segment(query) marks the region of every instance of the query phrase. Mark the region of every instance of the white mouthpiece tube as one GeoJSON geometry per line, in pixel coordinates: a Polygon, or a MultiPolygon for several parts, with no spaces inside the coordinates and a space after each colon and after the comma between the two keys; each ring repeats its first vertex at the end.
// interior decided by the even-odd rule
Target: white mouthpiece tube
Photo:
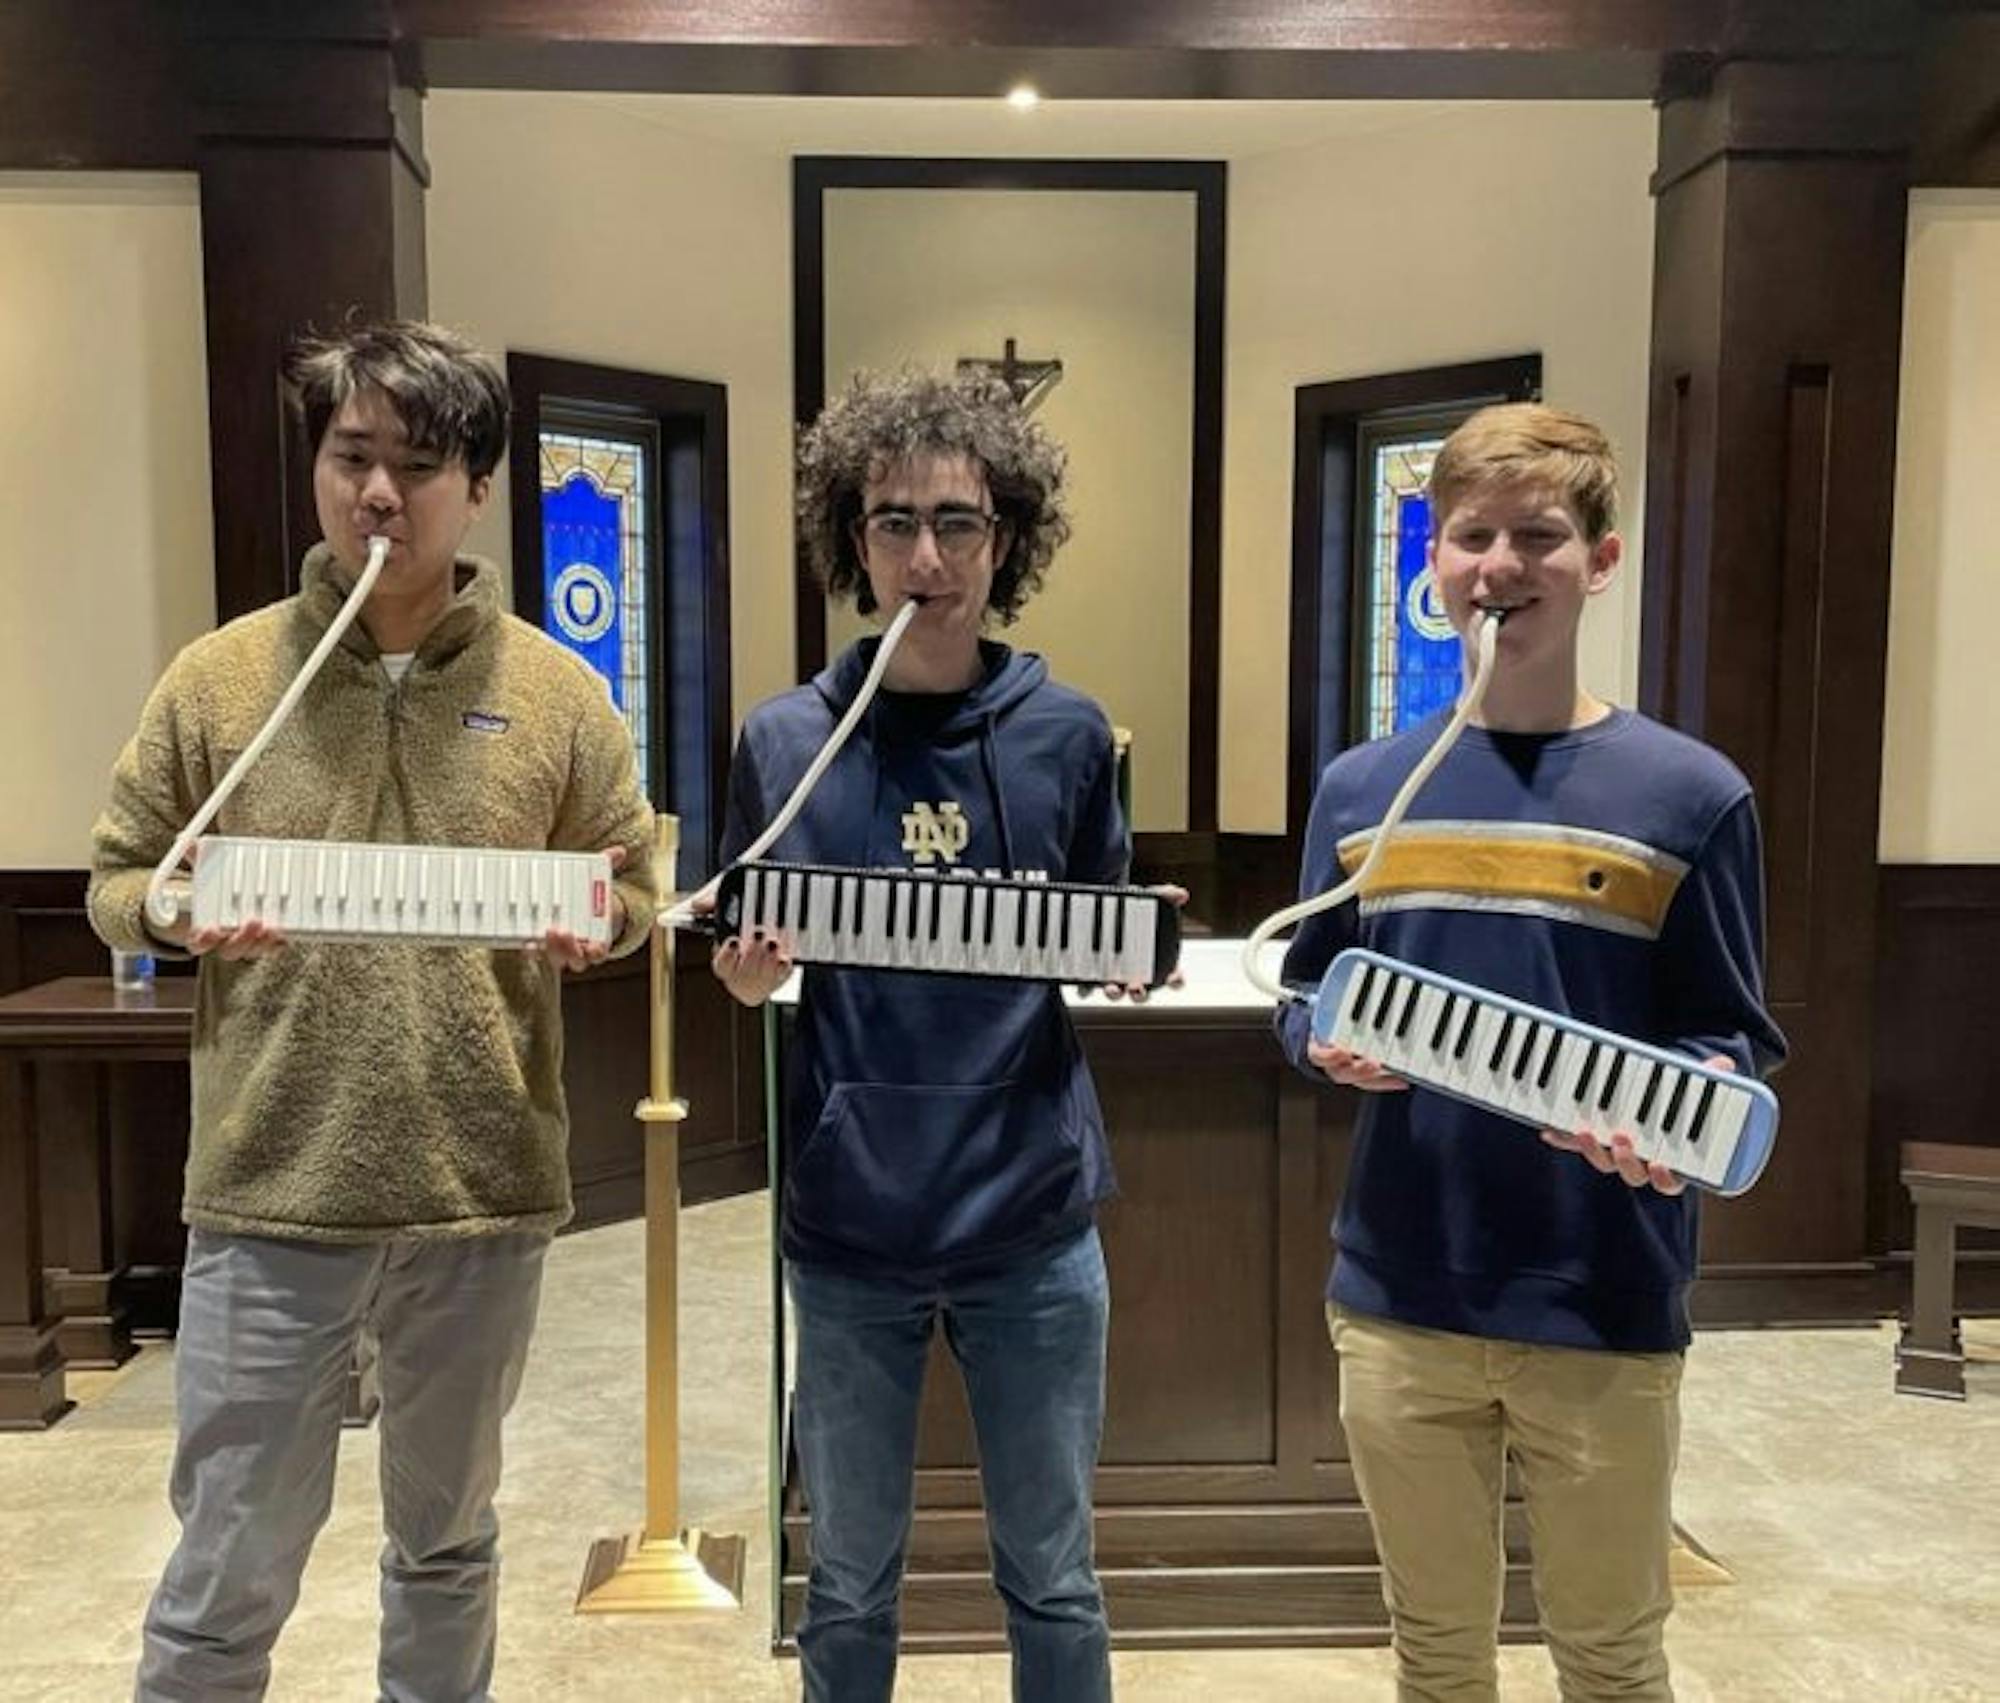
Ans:
{"type": "Polygon", "coordinates": [[[1365,859],[1350,878],[1330,890],[1272,914],[1257,925],[1246,940],[1241,955],[1242,972],[1252,985],[1282,1003],[1310,997],[1264,974],[1258,960],[1264,944],[1276,934],[1361,892],[1385,851],[1388,841],[1426,780],[1445,757],[1482,702],[1492,673],[1502,615],[1490,611],[1479,627],[1475,676],[1459,699],[1449,722],[1402,784],[1373,835],[1365,859]]]}
{"type": "MultiPolygon", "coordinates": [[[[915,600],[907,600],[887,628],[859,691],[773,820],[739,856],[736,862],[753,862],[774,844],[791,824],[879,690],[889,661],[921,604],[915,600]]],[[[722,878],[718,875],[688,898],[660,915],[659,926],[674,928],[691,927],[701,905],[713,899],[722,878]]]]}
{"type": "Polygon", "coordinates": [[[291,712],[325,660],[359,612],[380,573],[390,548],[390,539],[379,535],[370,538],[366,565],[349,596],[257,735],[238,757],[154,871],[147,888],[146,917],[158,928],[169,928],[179,919],[185,883],[170,885],[171,878],[187,858],[193,846],[291,712]]]}

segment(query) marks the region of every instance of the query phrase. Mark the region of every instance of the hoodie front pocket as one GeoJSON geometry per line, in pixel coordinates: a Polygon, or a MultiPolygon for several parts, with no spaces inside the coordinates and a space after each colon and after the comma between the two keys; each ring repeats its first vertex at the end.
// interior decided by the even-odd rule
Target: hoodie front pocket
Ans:
{"type": "Polygon", "coordinates": [[[1044,1225],[1087,1203],[1081,1181],[1081,1155],[1066,1096],[1005,1081],[968,1086],[844,1083],[833,1088],[815,1129],[795,1157],[787,1193],[789,1213],[800,1230],[839,1246],[901,1263],[924,1264],[1026,1239],[1044,1225]]]}

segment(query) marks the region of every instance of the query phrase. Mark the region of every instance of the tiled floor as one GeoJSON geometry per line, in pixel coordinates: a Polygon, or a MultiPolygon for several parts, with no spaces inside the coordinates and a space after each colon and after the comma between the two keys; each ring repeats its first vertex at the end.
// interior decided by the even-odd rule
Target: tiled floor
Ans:
{"type": "MultiPolygon", "coordinates": [[[[1684,1589],[1669,1639],[1682,1703],[1868,1703],[2000,1699],[2000,1325],[1967,1327],[1980,1354],[1964,1405],[1892,1396],[1890,1329],[1706,1334],[1691,1355],[1678,1509],[1684,1525],[1735,1575],[1736,1583],[1684,1589]]],[[[769,1657],[767,1201],[761,1194],[689,1211],[683,1234],[683,1514],[750,1540],[749,1600],[739,1614],[674,1622],[576,1617],[570,1610],[590,1541],[641,1519],[641,1229],[628,1225],[562,1239],[553,1251],[538,1345],[511,1429],[502,1514],[507,1573],[496,1694],[512,1702],[719,1703],[796,1697],[796,1666],[769,1657]]],[[[74,1378],[81,1408],[47,1435],[0,1435],[0,1701],[83,1703],[128,1697],[143,1605],[174,1535],[163,1487],[171,1446],[171,1350],[156,1344],[120,1372],[74,1378]]],[[[301,1606],[278,1649],[274,1698],[361,1700],[373,1695],[376,1434],[347,1434],[336,1510],[310,1565],[301,1606]]],[[[1391,1696],[1384,1650],[1118,1655],[1117,1684],[1124,1699],[1242,1703],[1391,1696]]],[[[1004,1657],[926,1657],[906,1663],[899,1699],[999,1703],[1010,1695],[1004,1657]]],[[[1527,1647],[1502,1652],[1503,1687],[1510,1701],[1556,1697],[1545,1654],[1527,1647]]]]}

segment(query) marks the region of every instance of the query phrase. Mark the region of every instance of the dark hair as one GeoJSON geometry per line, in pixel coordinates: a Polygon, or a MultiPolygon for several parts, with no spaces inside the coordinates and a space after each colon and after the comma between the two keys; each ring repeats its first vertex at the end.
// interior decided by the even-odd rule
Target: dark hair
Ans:
{"type": "Polygon", "coordinates": [[[984,474],[993,506],[1005,529],[1005,550],[995,567],[987,605],[1007,624],[1042,582],[1054,554],[1071,533],[1065,503],[1065,451],[1025,413],[1001,379],[985,375],[945,375],[913,368],[890,374],[859,374],[806,432],[799,445],[796,500],[799,525],[812,565],[831,594],[852,597],[862,614],[877,606],[854,536],[867,483],[915,456],[968,457],[984,474]]]}
{"type": "Polygon", "coordinates": [[[335,413],[354,396],[369,389],[381,393],[401,421],[412,445],[463,463],[471,479],[490,476],[506,446],[511,406],[505,378],[496,362],[468,340],[442,327],[417,321],[388,321],[358,325],[329,336],[305,335],[294,341],[284,360],[283,374],[290,402],[303,427],[310,453],[316,454],[335,413]]]}

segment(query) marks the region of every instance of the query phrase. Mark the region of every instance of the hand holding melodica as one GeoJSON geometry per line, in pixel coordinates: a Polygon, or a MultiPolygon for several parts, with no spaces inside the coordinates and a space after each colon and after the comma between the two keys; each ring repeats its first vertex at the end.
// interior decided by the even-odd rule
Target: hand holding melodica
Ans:
{"type": "MultiPolygon", "coordinates": [[[[542,951],[560,971],[578,972],[601,962],[608,956],[611,942],[615,942],[623,932],[625,920],[624,906],[614,887],[611,896],[611,926],[608,940],[603,943],[587,942],[568,930],[548,929],[535,950],[542,951]]],[[[621,845],[604,848],[614,874],[627,862],[627,849],[621,845]]]]}
{"type": "MultiPolygon", "coordinates": [[[[765,1003],[790,976],[795,965],[787,942],[775,932],[753,927],[747,939],[733,935],[717,944],[711,957],[711,969],[735,1000],[752,1008],[765,1003]]],[[[715,898],[711,891],[695,895],[688,907],[697,916],[714,912],[715,898]]]]}
{"type": "MultiPolygon", "coordinates": [[[[1644,1160],[1637,1152],[1632,1135],[1623,1131],[1615,1132],[1604,1142],[1587,1130],[1567,1131],[1544,1129],[1541,1138],[1554,1148],[1580,1155],[1600,1173],[1619,1176],[1629,1187],[1651,1187],[1665,1195],[1678,1195],[1686,1188],[1686,1181],[1660,1162],[1644,1160]]],[[[1736,1062],[1726,1055],[1714,1054],[1703,1062],[1712,1067],[1733,1072],[1736,1062]]]]}
{"type": "MultiPolygon", "coordinates": [[[[1108,982],[1101,984],[1100,990],[1109,1001],[1130,998],[1134,1004],[1146,1002],[1150,990],[1145,982],[1108,982]]],[[[1174,884],[1157,884],[1147,889],[1166,899],[1177,908],[1187,905],[1189,895],[1186,889],[1174,884]]],[[[1163,984],[1171,989],[1185,986],[1185,975],[1177,965],[1163,984]]],[[[1086,985],[1080,990],[1087,994],[1093,989],[1086,985]]]]}
{"type": "Polygon", "coordinates": [[[1340,1047],[1323,1044],[1316,1040],[1309,1040],[1307,1048],[1308,1060],[1336,1083],[1366,1092],[1389,1092],[1406,1091],[1410,1085],[1406,1080],[1393,1074],[1381,1063],[1340,1047]]]}

